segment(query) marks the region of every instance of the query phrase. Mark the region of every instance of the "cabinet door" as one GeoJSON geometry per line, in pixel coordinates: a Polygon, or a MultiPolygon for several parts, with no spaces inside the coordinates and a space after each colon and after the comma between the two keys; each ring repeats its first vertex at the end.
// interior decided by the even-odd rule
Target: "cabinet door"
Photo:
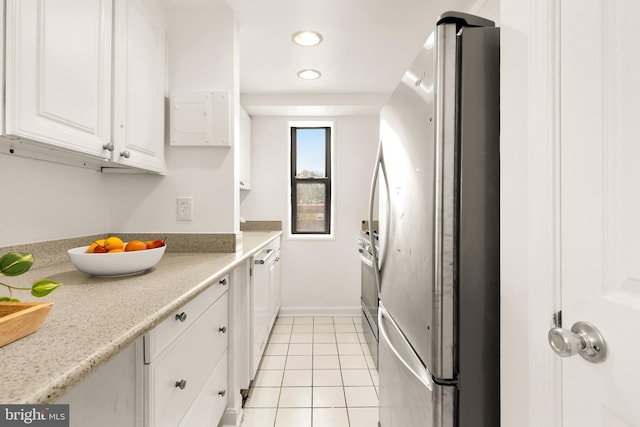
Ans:
{"type": "Polygon", "coordinates": [[[114,161],[128,166],[159,173],[167,173],[164,155],[165,76],[166,72],[165,49],[165,31],[154,13],[137,0],[115,0],[114,92],[114,161]]]}
{"type": "Polygon", "coordinates": [[[107,159],[111,155],[103,146],[110,142],[111,132],[111,78],[112,0],[6,0],[6,88],[5,133],[11,135],[107,159]]]}
{"type": "Polygon", "coordinates": [[[240,111],[240,185],[240,189],[249,190],[251,189],[251,137],[252,139],[251,130],[251,119],[247,112],[241,106],[240,111]]]}

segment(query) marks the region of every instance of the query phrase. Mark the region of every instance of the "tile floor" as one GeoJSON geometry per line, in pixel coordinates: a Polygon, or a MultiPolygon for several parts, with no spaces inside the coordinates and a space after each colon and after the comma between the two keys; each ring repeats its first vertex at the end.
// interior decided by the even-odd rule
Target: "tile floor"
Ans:
{"type": "Polygon", "coordinates": [[[277,319],[244,408],[244,416],[241,427],[378,427],[378,374],[363,335],[360,317],[327,317],[281,317],[277,319]]]}

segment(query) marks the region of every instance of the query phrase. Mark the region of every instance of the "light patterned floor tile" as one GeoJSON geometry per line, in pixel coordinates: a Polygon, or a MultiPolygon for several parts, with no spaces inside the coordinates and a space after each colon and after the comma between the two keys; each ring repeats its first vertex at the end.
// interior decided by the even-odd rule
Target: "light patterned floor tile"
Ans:
{"type": "Polygon", "coordinates": [[[312,355],[294,355],[292,356],[287,356],[286,361],[285,369],[312,369],[312,355]]]}
{"type": "Polygon", "coordinates": [[[332,324],[317,324],[315,325],[314,326],[314,333],[333,333],[335,332],[334,325],[332,324]]]}
{"type": "Polygon", "coordinates": [[[275,427],[311,427],[311,408],[278,408],[276,416],[275,427]]]}
{"type": "Polygon", "coordinates": [[[289,344],[279,343],[271,343],[273,344],[268,344],[264,352],[265,355],[282,355],[286,356],[288,352],[289,344]]]}
{"type": "Polygon", "coordinates": [[[337,369],[313,369],[313,386],[343,386],[342,375],[341,370],[337,369]]]}
{"type": "Polygon", "coordinates": [[[336,344],[334,343],[314,343],[313,348],[313,354],[316,355],[337,355],[338,353],[338,349],[336,344]]]}
{"type": "Polygon", "coordinates": [[[291,344],[304,343],[312,343],[314,335],[310,333],[293,333],[290,338],[290,342],[291,344]]]}
{"type": "Polygon", "coordinates": [[[333,324],[333,318],[330,316],[318,316],[314,317],[314,323],[315,325],[324,324],[333,324]]]}
{"type": "Polygon", "coordinates": [[[282,387],[280,394],[280,397],[278,405],[280,407],[299,407],[312,408],[312,387],[282,387]]]}
{"type": "Polygon", "coordinates": [[[245,403],[245,407],[250,408],[256,408],[260,407],[265,408],[274,408],[278,406],[278,401],[280,393],[280,387],[258,387],[252,389],[249,394],[249,396],[245,403]]]}
{"type": "Polygon", "coordinates": [[[337,355],[313,355],[313,369],[340,369],[340,363],[339,359],[337,355]]]}
{"type": "Polygon", "coordinates": [[[264,354],[258,369],[277,369],[281,370],[285,368],[286,356],[274,356],[265,355],[264,354]]]}
{"type": "Polygon", "coordinates": [[[351,324],[335,324],[334,326],[336,334],[337,333],[355,333],[357,332],[355,327],[353,323],[349,323],[351,324]]]}
{"type": "Polygon", "coordinates": [[[373,384],[370,372],[368,369],[358,369],[348,370],[342,370],[342,374],[344,386],[373,386],[373,384]]]}
{"type": "Polygon", "coordinates": [[[316,343],[335,343],[336,341],[336,334],[334,333],[314,333],[313,336],[313,342],[316,343]]]}
{"type": "Polygon", "coordinates": [[[353,408],[349,407],[348,410],[350,425],[350,427],[378,427],[378,408],[353,408]]]}
{"type": "Polygon", "coordinates": [[[288,354],[289,355],[312,355],[313,353],[313,345],[310,343],[295,343],[289,345],[288,354]]]}
{"type": "Polygon", "coordinates": [[[282,381],[284,370],[267,370],[259,369],[256,374],[253,385],[256,387],[279,387],[282,385],[282,381]]]}
{"type": "Polygon", "coordinates": [[[346,407],[345,395],[343,387],[313,387],[313,408],[326,407],[346,407]]]}
{"type": "Polygon", "coordinates": [[[312,415],[313,413],[313,427],[349,427],[349,422],[346,408],[313,408],[312,415]]]}
{"type": "Polygon", "coordinates": [[[343,316],[334,316],[333,318],[333,322],[335,325],[340,324],[348,324],[353,325],[353,321],[351,317],[343,316]]]}
{"type": "Polygon", "coordinates": [[[369,368],[365,359],[364,355],[340,355],[340,365],[342,369],[367,369],[369,368]]]}
{"type": "Polygon", "coordinates": [[[313,333],[314,328],[314,324],[294,324],[292,329],[292,333],[313,333]]]}
{"type": "Polygon", "coordinates": [[[360,343],[339,343],[337,344],[338,348],[338,354],[343,355],[363,355],[363,351],[360,343]]]}
{"type": "MultiPolygon", "coordinates": [[[[282,382],[282,387],[295,387],[304,386],[308,387],[312,386],[312,370],[291,370],[285,370],[282,382]]],[[[358,383],[353,385],[359,385],[358,383]]]]}
{"type": "Polygon", "coordinates": [[[347,407],[378,407],[378,396],[374,387],[344,387],[346,397],[347,407]]]}
{"type": "Polygon", "coordinates": [[[335,336],[337,342],[340,343],[360,343],[357,333],[336,333],[335,336]]]}
{"type": "Polygon", "coordinates": [[[314,322],[314,318],[312,317],[307,317],[295,317],[294,324],[295,325],[301,325],[303,324],[308,325],[312,325],[314,322]]]}
{"type": "Polygon", "coordinates": [[[273,343],[278,344],[285,343],[289,343],[291,335],[292,334],[284,333],[272,333],[269,338],[268,342],[271,344],[273,343]]]}

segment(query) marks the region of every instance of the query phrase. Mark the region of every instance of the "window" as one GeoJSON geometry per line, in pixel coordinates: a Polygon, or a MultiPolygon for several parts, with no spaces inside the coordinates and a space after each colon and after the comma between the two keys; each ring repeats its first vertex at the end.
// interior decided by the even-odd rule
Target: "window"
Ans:
{"type": "Polygon", "coordinates": [[[331,127],[327,126],[309,127],[299,127],[291,126],[291,233],[299,235],[310,234],[331,234],[331,127]]]}

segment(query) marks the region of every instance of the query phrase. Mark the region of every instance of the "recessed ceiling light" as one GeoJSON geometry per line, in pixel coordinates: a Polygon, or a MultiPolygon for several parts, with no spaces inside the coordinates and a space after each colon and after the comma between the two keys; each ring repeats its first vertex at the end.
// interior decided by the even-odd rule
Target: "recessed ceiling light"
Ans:
{"type": "Polygon", "coordinates": [[[310,47],[315,46],[321,43],[323,39],[322,35],[316,31],[306,30],[302,30],[293,34],[292,39],[295,43],[301,46],[310,47]]]}
{"type": "Polygon", "coordinates": [[[298,77],[305,80],[314,80],[320,78],[321,74],[318,70],[312,69],[302,69],[304,70],[300,70],[297,74],[298,77]]]}

